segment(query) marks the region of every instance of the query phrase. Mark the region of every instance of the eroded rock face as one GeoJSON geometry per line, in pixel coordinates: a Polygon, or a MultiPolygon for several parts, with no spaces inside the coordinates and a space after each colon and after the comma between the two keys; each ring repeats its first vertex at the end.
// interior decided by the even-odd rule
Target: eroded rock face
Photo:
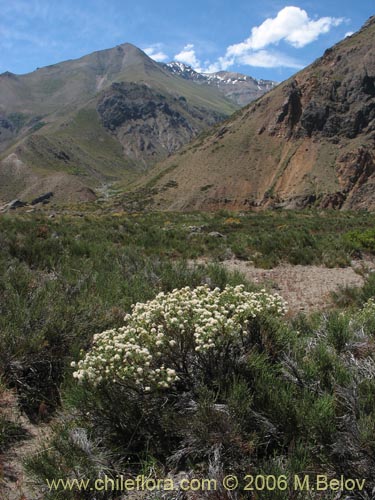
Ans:
{"type": "Polygon", "coordinates": [[[103,125],[107,128],[113,131],[117,129],[129,121],[138,120],[156,119],[159,114],[167,115],[170,119],[172,125],[182,124],[186,125],[186,120],[176,109],[172,109],[165,96],[157,93],[144,85],[131,84],[113,84],[111,90],[104,94],[97,108],[102,120],[103,125]]]}
{"type": "Polygon", "coordinates": [[[271,135],[282,136],[289,140],[293,136],[295,127],[299,124],[302,112],[302,106],[301,99],[302,93],[297,81],[293,80],[290,84],[285,86],[283,93],[285,95],[285,99],[281,106],[277,112],[276,117],[269,126],[264,125],[260,128],[258,133],[261,134],[267,129],[271,135]]]}
{"type": "MultiPolygon", "coordinates": [[[[337,170],[339,180],[343,188],[342,192],[346,200],[345,204],[347,208],[351,208],[355,207],[356,203],[360,201],[366,193],[370,194],[367,188],[375,182],[375,158],[374,151],[366,147],[361,147],[356,151],[346,154],[339,158],[339,164],[337,170]]],[[[371,199],[374,198],[373,194],[372,192],[371,199]]]]}
{"type": "Polygon", "coordinates": [[[274,135],[281,135],[289,139],[299,139],[307,137],[318,138],[354,139],[360,134],[367,134],[375,131],[375,55],[373,44],[375,22],[370,19],[360,32],[360,39],[353,38],[351,42],[344,42],[326,51],[324,55],[304,71],[296,75],[292,81],[283,85],[285,100],[279,108],[273,127],[263,123],[263,129],[268,130],[274,135]]]}
{"type": "Polygon", "coordinates": [[[277,119],[277,123],[286,123],[290,132],[291,132],[300,119],[302,111],[301,98],[301,91],[296,80],[295,79],[287,90],[287,98],[283,105],[280,113],[277,119]]]}
{"type": "Polygon", "coordinates": [[[296,80],[286,89],[286,99],[277,117],[275,130],[280,130],[280,124],[284,124],[284,133],[287,138],[300,138],[320,135],[326,137],[341,137],[352,139],[364,132],[371,132],[375,130],[375,64],[363,71],[361,75],[348,75],[341,80],[335,80],[328,85],[323,84],[316,89],[316,83],[308,80],[300,86],[296,80]],[[369,76],[368,71],[372,72],[374,76],[369,76]],[[313,95],[309,96],[313,89],[313,95]]]}
{"type": "Polygon", "coordinates": [[[329,109],[326,105],[320,104],[313,100],[309,102],[309,103],[304,110],[301,117],[301,126],[306,132],[309,137],[316,131],[322,131],[327,121],[329,114],[329,109]]]}
{"type": "Polygon", "coordinates": [[[115,83],[103,95],[98,104],[97,109],[104,127],[114,134],[123,146],[125,155],[138,161],[146,167],[157,160],[167,156],[189,141],[208,125],[212,125],[224,117],[221,115],[191,106],[187,102],[185,98],[179,98],[169,95],[163,95],[143,84],[127,83],[115,83]]]}

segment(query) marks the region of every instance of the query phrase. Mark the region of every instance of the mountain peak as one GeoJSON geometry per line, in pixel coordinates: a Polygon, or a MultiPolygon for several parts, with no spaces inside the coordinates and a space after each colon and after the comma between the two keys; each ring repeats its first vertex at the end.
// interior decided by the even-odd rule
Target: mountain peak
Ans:
{"type": "Polygon", "coordinates": [[[146,53],[136,46],[128,42],[124,42],[112,48],[106,49],[109,51],[115,51],[120,52],[126,54],[132,54],[138,56],[142,58],[150,59],[148,55],[146,53]]]}
{"type": "Polygon", "coordinates": [[[173,61],[162,65],[166,70],[173,74],[183,78],[187,80],[197,81],[198,80],[204,80],[204,76],[196,71],[190,66],[178,61],[173,61]]]}
{"type": "Polygon", "coordinates": [[[172,61],[168,63],[167,62],[167,66],[176,71],[182,71],[197,72],[190,66],[178,61],[172,61]]]}
{"type": "Polygon", "coordinates": [[[96,63],[99,67],[100,70],[106,69],[108,71],[121,73],[130,66],[140,64],[146,64],[154,66],[156,70],[158,66],[151,58],[140,49],[131,43],[126,42],[111,48],[97,51],[87,55],[77,60],[73,60],[72,63],[83,61],[83,62],[88,61],[96,63]]]}
{"type": "Polygon", "coordinates": [[[6,71],[2,73],[1,72],[0,77],[7,78],[15,79],[17,76],[17,75],[11,72],[7,71],[6,71]]]}

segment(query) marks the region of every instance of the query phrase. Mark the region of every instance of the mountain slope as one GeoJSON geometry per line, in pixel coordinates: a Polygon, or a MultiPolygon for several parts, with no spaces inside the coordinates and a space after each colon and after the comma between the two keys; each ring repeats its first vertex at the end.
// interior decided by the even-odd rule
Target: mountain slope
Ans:
{"type": "Polygon", "coordinates": [[[137,48],[129,44],[123,44],[112,49],[96,52],[76,60],[67,61],[40,69],[25,75],[14,75],[8,72],[0,75],[0,161],[0,200],[7,201],[13,198],[39,196],[42,190],[56,188],[56,175],[62,188],[55,200],[80,199],[92,199],[92,188],[118,180],[132,181],[143,170],[176,150],[206,128],[232,113],[237,107],[215,89],[200,87],[167,71],[137,48]]]}
{"type": "Polygon", "coordinates": [[[301,207],[313,204],[325,208],[367,208],[375,210],[375,19],[373,16],[360,31],[325,52],[324,56],[255,102],[244,108],[204,137],[199,138],[155,169],[147,179],[148,185],[153,185],[158,192],[154,201],[156,206],[171,209],[202,209],[266,207],[270,206],[301,207]]]}

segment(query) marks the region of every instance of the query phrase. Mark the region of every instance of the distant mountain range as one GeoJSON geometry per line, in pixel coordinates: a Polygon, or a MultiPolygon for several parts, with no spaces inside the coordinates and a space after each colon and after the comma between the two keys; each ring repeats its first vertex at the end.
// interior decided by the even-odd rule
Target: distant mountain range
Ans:
{"type": "Polygon", "coordinates": [[[375,17],[371,17],[361,30],[326,51],[322,57],[253,103],[249,104],[223,123],[217,125],[207,134],[195,140],[152,170],[142,184],[153,187],[151,202],[154,207],[173,210],[208,209],[256,209],[270,207],[299,208],[309,206],[340,209],[375,209],[375,17]]]}
{"type": "Polygon", "coordinates": [[[163,64],[163,67],[172,73],[185,79],[193,81],[199,84],[217,88],[229,99],[233,101],[241,107],[255,100],[276,86],[277,82],[262,79],[258,80],[250,76],[239,73],[223,71],[212,73],[199,73],[193,70],[191,67],[179,62],[172,62],[167,64],[163,64]]]}
{"type": "Polygon", "coordinates": [[[166,65],[157,63],[132,44],[123,44],[114,48],[93,53],[76,60],[71,60],[45,67],[24,75],[17,75],[7,72],[0,75],[0,201],[5,202],[17,198],[28,200],[52,191],[56,202],[93,199],[97,190],[105,189],[109,183],[120,181],[125,185],[157,162],[172,154],[204,130],[227,117],[239,108],[241,101],[246,102],[268,89],[271,81],[253,93],[254,80],[239,74],[235,80],[228,73],[222,81],[220,75],[200,75],[189,68],[176,63],[166,65]]]}

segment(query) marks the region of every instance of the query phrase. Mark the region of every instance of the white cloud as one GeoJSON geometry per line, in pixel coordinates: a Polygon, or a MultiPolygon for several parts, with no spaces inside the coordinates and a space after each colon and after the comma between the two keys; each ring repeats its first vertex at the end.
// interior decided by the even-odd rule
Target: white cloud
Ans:
{"type": "Polygon", "coordinates": [[[250,37],[243,42],[228,47],[227,52],[227,56],[238,56],[250,50],[257,50],[262,49],[272,44],[277,44],[283,40],[297,48],[301,48],[317,39],[322,34],[329,32],[332,27],[336,27],[344,21],[344,18],[323,17],[319,19],[315,20],[310,19],[306,11],[298,7],[288,6],[279,11],[275,18],[267,18],[261,25],[252,28],[250,37]]]}
{"type": "Polygon", "coordinates": [[[350,31],[346,33],[344,37],[345,38],[353,35],[355,33],[351,31],[350,31]]]}
{"type": "Polygon", "coordinates": [[[205,73],[212,73],[222,71],[224,71],[230,68],[234,64],[234,60],[228,60],[223,57],[219,57],[219,58],[216,62],[212,63],[207,63],[207,64],[204,70],[205,73]]]}
{"type": "Polygon", "coordinates": [[[266,50],[262,50],[242,55],[239,59],[239,62],[244,65],[254,66],[258,67],[269,68],[285,67],[297,69],[300,69],[304,66],[297,61],[284,54],[277,53],[273,53],[266,50]]]}
{"type": "Polygon", "coordinates": [[[284,54],[272,52],[264,49],[271,45],[276,45],[280,42],[284,41],[296,48],[301,48],[314,41],[322,34],[329,32],[331,28],[340,25],[344,20],[343,18],[323,17],[315,20],[310,18],[305,10],[294,6],[287,6],[278,12],[276,17],[266,19],[261,25],[253,27],[250,36],[242,42],[229,46],[224,56],[218,58],[217,62],[207,65],[206,72],[214,72],[228,69],[236,63],[245,65],[269,68],[286,67],[300,69],[303,65],[294,59],[284,54]]]}
{"type": "Polygon", "coordinates": [[[231,58],[221,57],[214,63],[210,64],[206,67],[205,72],[210,73],[227,70],[235,64],[238,64],[266,68],[275,68],[284,67],[297,69],[301,69],[303,65],[294,59],[284,54],[277,52],[273,52],[263,49],[263,50],[247,52],[231,58]]]}
{"type": "Polygon", "coordinates": [[[169,56],[162,51],[160,44],[156,44],[151,46],[144,49],[143,50],[149,57],[158,62],[162,62],[168,60],[169,56]]]}
{"type": "Polygon", "coordinates": [[[190,66],[196,71],[198,72],[202,72],[201,63],[197,57],[195,52],[194,45],[192,44],[187,44],[180,53],[176,54],[174,57],[175,60],[181,62],[190,66]]]}

